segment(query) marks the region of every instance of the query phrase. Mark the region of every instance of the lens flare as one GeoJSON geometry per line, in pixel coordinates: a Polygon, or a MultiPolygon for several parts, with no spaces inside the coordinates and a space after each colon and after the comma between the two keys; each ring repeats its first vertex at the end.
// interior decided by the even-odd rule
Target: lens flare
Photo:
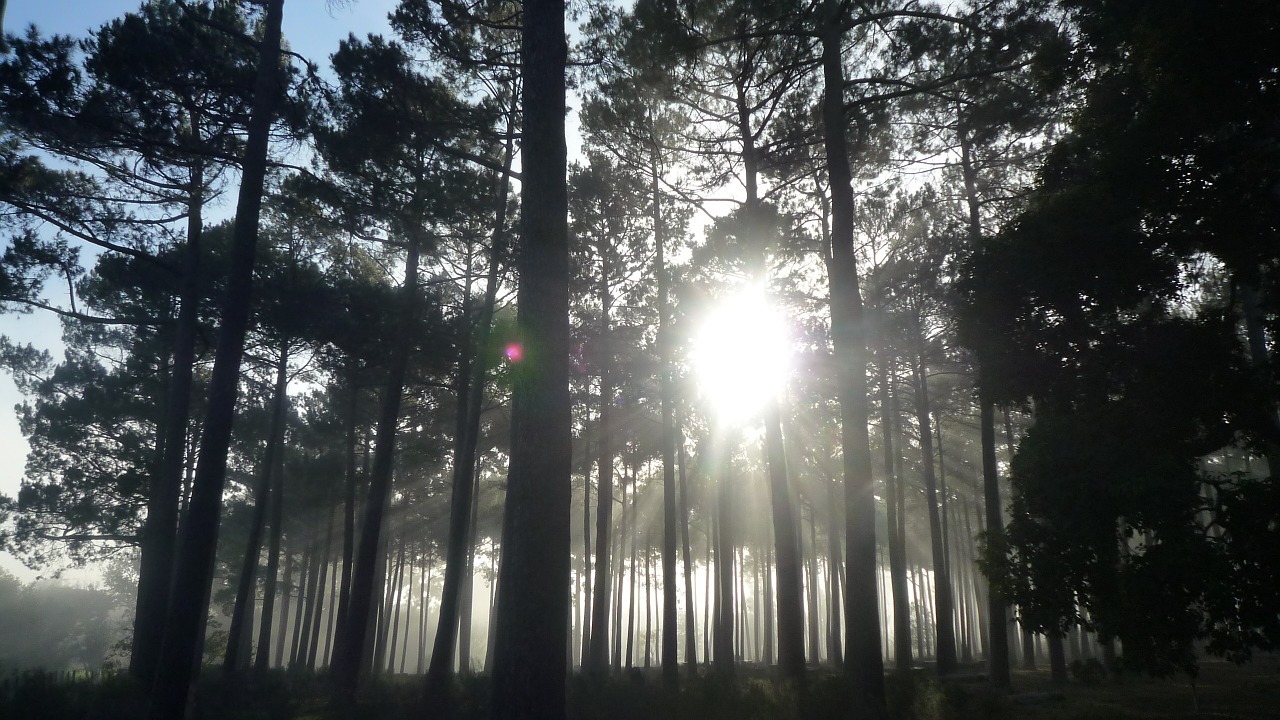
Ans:
{"type": "Polygon", "coordinates": [[[508,362],[515,363],[521,362],[524,356],[524,353],[522,345],[518,343],[509,343],[504,349],[503,353],[508,362]]]}

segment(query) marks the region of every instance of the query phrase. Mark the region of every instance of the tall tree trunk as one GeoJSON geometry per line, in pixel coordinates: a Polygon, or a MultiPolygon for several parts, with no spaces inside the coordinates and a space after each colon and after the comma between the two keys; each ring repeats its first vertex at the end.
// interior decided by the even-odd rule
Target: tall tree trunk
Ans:
{"type": "Polygon", "coordinates": [[[472,620],[473,615],[475,576],[474,566],[476,543],[476,527],[478,523],[478,502],[479,472],[473,472],[473,489],[471,507],[464,582],[459,626],[458,661],[459,672],[469,676],[473,669],[471,663],[473,627],[472,620]]]}
{"type": "Polygon", "coordinates": [[[628,609],[627,616],[625,662],[625,667],[630,670],[634,664],[635,616],[636,612],[637,540],[639,534],[638,521],[638,493],[637,474],[632,476],[632,489],[630,533],[631,548],[628,577],[629,584],[627,605],[628,609]]]}
{"type": "Polygon", "coordinates": [[[820,617],[818,607],[820,588],[817,565],[816,525],[815,509],[809,504],[810,515],[809,519],[810,541],[807,553],[801,553],[807,566],[808,584],[806,595],[808,615],[808,640],[810,648],[808,655],[810,659],[816,663],[821,662],[820,617]]]}
{"type": "Polygon", "coordinates": [[[569,392],[569,280],[565,122],[565,71],[567,59],[563,0],[526,0],[523,7],[522,59],[524,125],[522,136],[523,177],[517,332],[524,347],[524,358],[514,380],[512,447],[503,529],[503,545],[492,680],[491,719],[563,718],[566,711],[566,665],[564,658],[571,558],[570,537],[572,487],[571,408],[569,392]]]}
{"type": "MultiPolygon", "coordinates": [[[[789,484],[779,400],[774,397],[767,400],[763,418],[765,430],[765,452],[775,544],[779,666],[783,677],[801,684],[805,679],[803,573],[794,499],[789,484]]],[[[736,98],[738,129],[741,142],[746,196],[744,207],[750,228],[764,228],[766,224],[758,220],[761,204],[758,192],[758,157],[744,85],[738,82],[736,98]]],[[[766,237],[748,238],[747,255],[752,274],[758,283],[767,280],[766,237]]]]}
{"type": "Polygon", "coordinates": [[[245,666],[249,648],[244,646],[251,637],[246,627],[251,628],[253,623],[253,610],[256,599],[256,579],[268,510],[271,503],[271,483],[272,471],[276,464],[275,457],[282,443],[285,409],[287,402],[289,340],[281,342],[275,367],[275,379],[267,443],[260,465],[254,496],[255,505],[237,586],[237,592],[229,627],[229,638],[223,668],[225,673],[233,673],[245,666]]]}
{"type": "MultiPolygon", "coordinates": [[[[828,589],[829,593],[828,606],[829,623],[828,641],[830,661],[835,669],[839,670],[843,669],[842,628],[841,608],[843,604],[843,596],[838,568],[843,565],[840,540],[839,504],[837,497],[837,484],[829,478],[827,484],[828,520],[828,589]]],[[[891,494],[886,490],[886,506],[892,503],[891,494]]]]}
{"type": "MultiPolygon", "coordinates": [[[[714,539],[718,534],[715,529],[715,519],[713,514],[708,520],[708,530],[706,534],[706,548],[703,607],[702,643],[704,656],[708,665],[712,664],[713,653],[711,641],[711,630],[713,623],[711,609],[713,604],[712,579],[715,574],[713,570],[712,548],[715,543],[714,539]]],[[[718,622],[719,613],[717,604],[715,616],[715,622],[718,622]]]]}
{"type": "Polygon", "coordinates": [[[169,380],[165,395],[165,410],[162,423],[163,435],[157,440],[162,446],[159,466],[153,476],[142,533],[143,539],[130,659],[130,673],[139,683],[148,684],[154,679],[164,634],[167,609],[174,571],[174,561],[191,399],[192,377],[199,320],[201,241],[203,226],[204,181],[203,161],[196,161],[192,166],[188,192],[187,240],[183,252],[183,271],[169,380]]]}
{"type": "Polygon", "coordinates": [[[766,666],[773,666],[775,659],[775,642],[776,638],[774,621],[775,615],[774,611],[773,552],[772,547],[766,547],[765,552],[764,605],[764,636],[763,661],[766,666]]]}
{"type": "Polygon", "coordinates": [[[622,608],[623,586],[625,578],[625,564],[623,556],[625,552],[625,545],[628,532],[628,523],[629,515],[626,511],[627,487],[624,477],[622,484],[622,495],[620,507],[622,516],[616,546],[617,569],[613,583],[614,606],[612,615],[613,621],[611,630],[612,644],[612,667],[615,672],[622,670],[622,608]]]}
{"type": "Polygon", "coordinates": [[[207,611],[207,599],[211,591],[227,461],[245,339],[251,309],[253,277],[270,130],[283,89],[283,73],[280,58],[283,0],[267,0],[254,94],[248,126],[226,288],[198,464],[174,569],[174,581],[149,715],[156,720],[173,720],[184,715],[200,659],[198,652],[207,611]]]}
{"type": "Polygon", "coordinates": [[[662,422],[661,436],[663,471],[663,528],[662,561],[663,596],[661,662],[664,685],[668,691],[675,691],[679,685],[677,624],[678,620],[676,568],[677,546],[677,510],[676,463],[675,392],[671,354],[670,325],[669,278],[665,258],[665,243],[661,206],[659,153],[656,143],[651,152],[651,187],[659,308],[658,344],[662,422]]]}
{"type": "Polygon", "coordinates": [[[406,593],[406,602],[403,640],[400,644],[400,656],[398,673],[405,674],[406,668],[413,616],[414,603],[413,599],[414,591],[414,578],[416,567],[416,559],[413,555],[413,551],[410,551],[408,580],[405,585],[406,593]]]}
{"type": "Polygon", "coordinates": [[[683,438],[677,440],[679,463],[680,502],[680,524],[683,560],[685,603],[685,661],[691,674],[695,674],[697,667],[697,630],[694,604],[695,600],[693,580],[695,569],[692,562],[689,526],[689,517],[690,509],[688,496],[687,459],[685,453],[683,438]]]}
{"type": "Polygon", "coordinates": [[[271,533],[269,544],[263,607],[254,667],[260,674],[270,668],[270,641],[274,620],[275,599],[278,592],[278,585],[277,581],[283,531],[283,477],[283,453],[280,453],[272,473],[272,488],[269,494],[270,500],[270,519],[271,533]]]}
{"type": "MultiPolygon", "coordinates": [[[[920,441],[930,535],[934,585],[934,596],[937,607],[935,636],[937,640],[936,659],[938,675],[947,675],[956,672],[956,655],[953,620],[952,597],[939,511],[939,496],[934,468],[933,439],[930,415],[927,376],[921,339],[917,351],[917,362],[914,368],[916,391],[916,411],[920,441]]],[[[917,338],[922,337],[923,328],[917,327],[917,338]]]]}
{"type": "Polygon", "coordinates": [[[337,624],[333,632],[335,644],[344,636],[346,622],[349,616],[349,604],[355,545],[355,524],[357,497],[356,450],[356,431],[358,412],[359,389],[356,370],[352,367],[348,371],[349,394],[345,422],[346,428],[345,453],[345,495],[343,513],[343,540],[342,569],[338,603],[337,624]]]}
{"type": "Polygon", "coordinates": [[[468,328],[459,361],[457,395],[460,404],[455,435],[453,485],[450,503],[449,537],[437,630],[426,680],[428,702],[449,707],[454,642],[458,632],[460,593],[467,555],[466,540],[473,536],[474,478],[486,373],[486,368],[481,355],[489,340],[498,287],[500,258],[505,254],[509,181],[513,154],[512,143],[512,121],[508,119],[508,139],[504,146],[502,172],[495,177],[494,223],[491,230],[485,293],[478,318],[472,323],[470,316],[470,267],[463,312],[468,328]]]}
{"type": "Polygon", "coordinates": [[[643,559],[645,571],[644,585],[645,599],[645,632],[644,655],[644,667],[647,669],[651,667],[652,623],[652,583],[651,562],[652,558],[651,551],[651,537],[646,533],[646,547],[643,559]]]}
{"type": "Polygon", "coordinates": [[[897,672],[904,675],[909,674],[912,666],[910,607],[907,585],[907,568],[905,549],[900,530],[905,518],[900,517],[900,486],[904,479],[897,476],[895,446],[898,414],[896,401],[891,384],[894,374],[891,367],[892,362],[887,356],[881,360],[880,375],[880,393],[883,466],[885,477],[891,595],[892,599],[894,663],[897,672]]]}
{"type": "Polygon", "coordinates": [[[593,610],[591,548],[592,544],[590,503],[591,495],[591,458],[589,442],[584,441],[583,479],[584,483],[583,512],[583,552],[582,575],[583,596],[581,602],[582,622],[579,653],[581,667],[586,671],[589,663],[592,614],[593,610]]]}
{"type": "Polygon", "coordinates": [[[285,568],[282,583],[282,592],[283,596],[280,613],[279,627],[277,631],[275,643],[274,663],[275,667],[284,667],[285,661],[284,652],[292,594],[292,579],[294,560],[292,552],[286,552],[285,568]]]}
{"type": "MultiPolygon", "coordinates": [[[[980,413],[984,490],[987,533],[987,542],[990,547],[1003,548],[1003,524],[995,443],[994,406],[988,399],[980,399],[981,406],[980,413]]],[[[988,631],[990,640],[988,648],[990,682],[1000,689],[1010,685],[1010,665],[1008,643],[1008,624],[1006,616],[1007,600],[992,586],[988,591],[988,612],[990,619],[988,631]]]]}
{"type": "MultiPolygon", "coordinates": [[[[604,239],[598,250],[601,260],[601,275],[597,290],[601,305],[600,328],[600,386],[598,432],[598,469],[595,588],[590,625],[592,629],[588,662],[590,672],[602,676],[608,669],[608,642],[611,630],[609,624],[611,548],[614,461],[612,417],[615,391],[613,376],[613,358],[610,331],[610,316],[613,299],[609,284],[610,270],[604,239]]],[[[623,497],[625,502],[626,491],[624,482],[623,497]]]]}
{"type": "MultiPolygon", "coordinates": [[[[385,634],[389,647],[385,657],[385,667],[388,673],[394,673],[395,667],[395,659],[399,644],[399,625],[403,603],[404,571],[406,561],[405,554],[406,542],[402,539],[399,545],[396,574],[389,595],[389,601],[392,607],[390,614],[392,619],[385,634]]],[[[383,658],[383,653],[379,652],[379,658],[383,658]]]]}
{"type": "Polygon", "coordinates": [[[714,639],[715,645],[713,667],[716,673],[725,677],[733,677],[735,671],[733,640],[735,610],[733,572],[734,545],[731,498],[734,491],[731,481],[732,472],[731,463],[732,452],[726,438],[726,447],[722,449],[721,469],[717,490],[718,503],[717,514],[716,570],[717,582],[715,602],[716,616],[714,639]]]}
{"type": "Polygon", "coordinates": [[[311,632],[305,664],[311,670],[315,669],[320,636],[320,630],[324,606],[325,586],[328,580],[328,572],[331,562],[334,516],[336,509],[336,504],[331,504],[323,549],[321,553],[321,563],[318,578],[315,606],[311,624],[311,632]]]}
{"type": "Polygon", "coordinates": [[[387,378],[376,430],[376,443],[368,493],[353,570],[348,612],[342,636],[336,638],[332,672],[334,690],[339,701],[344,704],[352,700],[359,680],[362,652],[369,634],[375,587],[374,583],[383,537],[383,516],[390,502],[397,429],[404,383],[412,342],[412,333],[408,332],[417,318],[419,301],[418,273],[421,238],[414,237],[409,240],[404,284],[401,289],[399,326],[407,330],[397,334],[391,348],[387,378]]]}
{"type": "Polygon", "coordinates": [[[823,0],[820,28],[824,90],[822,116],[825,156],[832,202],[832,269],[829,280],[833,343],[837,374],[846,511],[846,605],[845,674],[851,694],[851,705],[866,716],[884,715],[884,683],[877,598],[877,574],[875,530],[876,508],[868,431],[869,409],[866,374],[867,344],[864,314],[854,253],[853,223],[854,208],[846,133],[847,118],[844,100],[843,43],[845,19],[844,5],[837,0],[823,0]]]}
{"type": "Polygon", "coordinates": [[[314,540],[308,539],[307,545],[303,553],[299,570],[298,592],[297,603],[291,628],[291,638],[287,664],[289,668],[295,666],[301,643],[302,632],[306,601],[306,587],[310,580],[314,551],[314,540]]]}
{"type": "Polygon", "coordinates": [[[312,629],[317,617],[316,608],[323,591],[321,576],[325,562],[323,551],[318,548],[313,540],[311,567],[308,572],[308,579],[306,587],[306,601],[300,635],[301,640],[290,666],[305,664],[310,654],[313,640],[313,634],[312,629]]]}

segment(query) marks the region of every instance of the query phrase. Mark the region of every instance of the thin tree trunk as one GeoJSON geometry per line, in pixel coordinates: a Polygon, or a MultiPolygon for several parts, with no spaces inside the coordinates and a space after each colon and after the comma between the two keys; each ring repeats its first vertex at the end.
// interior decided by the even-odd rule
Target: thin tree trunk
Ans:
{"type": "Polygon", "coordinates": [[[693,579],[695,569],[692,562],[689,523],[688,479],[686,471],[687,465],[683,437],[677,441],[679,464],[680,500],[680,524],[683,560],[685,603],[685,661],[691,674],[696,673],[698,664],[696,643],[697,633],[696,619],[694,605],[695,601],[693,579]]]}
{"type": "Polygon", "coordinates": [[[590,479],[591,467],[589,442],[584,442],[584,461],[583,476],[584,486],[583,509],[583,551],[582,574],[583,597],[581,601],[582,623],[579,653],[581,667],[588,670],[590,653],[590,640],[592,632],[593,595],[592,590],[593,579],[591,557],[591,515],[590,511],[591,483],[590,479]]]}
{"type": "Polygon", "coordinates": [[[200,660],[199,652],[212,584],[228,452],[238,390],[241,363],[252,300],[253,276],[270,131],[284,87],[280,58],[283,0],[266,0],[254,96],[248,124],[224,302],[200,446],[200,458],[175,563],[174,578],[149,715],[155,720],[173,720],[184,715],[200,660]]]}
{"type": "MultiPolygon", "coordinates": [[[[390,353],[388,374],[377,425],[376,446],[368,494],[352,576],[351,596],[343,635],[337,638],[331,671],[334,690],[341,704],[347,704],[352,700],[359,680],[362,653],[370,629],[369,620],[373,608],[374,580],[382,542],[383,518],[391,497],[396,436],[404,382],[412,343],[411,332],[397,333],[390,353]]],[[[401,290],[399,327],[412,328],[419,304],[418,277],[420,238],[414,236],[409,242],[404,285],[401,290]]]]}
{"type": "Polygon", "coordinates": [[[901,504],[903,478],[898,475],[895,449],[899,415],[891,383],[893,376],[890,359],[885,357],[881,359],[880,376],[880,392],[883,465],[885,478],[891,594],[893,611],[894,662],[897,673],[907,675],[912,667],[910,612],[907,584],[907,567],[902,529],[904,522],[901,504]]]}
{"type": "Polygon", "coordinates": [[[467,539],[473,537],[475,494],[476,457],[486,374],[485,362],[480,361],[480,353],[488,346],[498,287],[500,259],[505,251],[510,168],[512,161],[512,121],[508,118],[508,139],[504,145],[503,170],[496,178],[494,224],[492,228],[485,294],[478,318],[470,324],[470,269],[468,273],[464,313],[468,325],[467,338],[459,363],[457,393],[460,404],[455,438],[453,484],[450,503],[449,540],[446,546],[445,568],[437,630],[426,680],[428,703],[451,707],[451,666],[458,629],[461,586],[465,579],[463,564],[471,565],[467,555],[467,539]]]}
{"type": "Polygon", "coordinates": [[[322,583],[320,576],[325,562],[322,553],[318,552],[313,541],[312,557],[311,566],[308,571],[305,609],[300,636],[301,642],[290,665],[305,664],[309,656],[312,643],[312,629],[316,616],[316,608],[321,593],[322,583]]]}
{"type": "Polygon", "coordinates": [[[662,417],[661,445],[663,469],[663,528],[662,561],[663,594],[661,662],[664,685],[669,692],[679,687],[677,624],[678,620],[676,568],[677,546],[677,514],[676,461],[675,395],[674,374],[671,360],[669,278],[665,258],[665,242],[661,209],[660,176],[660,157],[656,144],[651,153],[651,187],[659,308],[658,347],[659,351],[660,397],[662,417]]]}
{"type": "Polygon", "coordinates": [[[263,607],[259,633],[255,670],[261,673],[269,669],[270,661],[269,653],[271,633],[274,621],[274,610],[275,600],[278,590],[277,580],[283,530],[283,490],[284,484],[283,453],[279,453],[279,457],[272,470],[273,476],[271,493],[269,493],[271,534],[269,544],[263,607]]]}
{"type": "Polygon", "coordinates": [[[476,528],[478,524],[478,505],[479,472],[473,472],[474,486],[472,496],[464,582],[461,603],[461,615],[459,623],[458,658],[459,671],[466,676],[472,672],[471,662],[473,627],[474,585],[474,568],[476,537],[476,528]]]}
{"type": "Polygon", "coordinates": [[[301,641],[306,594],[305,589],[310,580],[312,568],[312,557],[314,553],[314,542],[309,540],[304,552],[299,573],[297,606],[295,612],[292,627],[288,666],[293,667],[296,663],[301,641]]]}
{"type": "Polygon", "coordinates": [[[228,643],[223,668],[225,673],[233,673],[246,666],[249,648],[245,646],[250,639],[256,595],[256,579],[268,510],[271,503],[271,476],[283,437],[284,413],[287,401],[289,341],[281,342],[275,367],[276,371],[267,444],[260,465],[254,495],[254,510],[238,581],[236,598],[229,626],[228,643]]]}
{"type": "Polygon", "coordinates": [[[764,630],[765,639],[763,651],[763,658],[766,666],[773,666],[775,659],[775,642],[776,638],[774,621],[775,615],[774,611],[773,552],[772,547],[766,547],[765,551],[764,630]]]}
{"type": "Polygon", "coordinates": [[[348,382],[350,387],[345,421],[346,429],[345,452],[345,496],[343,514],[343,539],[342,572],[338,603],[337,624],[333,632],[335,646],[345,634],[345,627],[349,614],[349,606],[355,543],[355,524],[357,497],[356,452],[356,433],[359,391],[356,372],[353,367],[349,372],[348,382]]]}
{"type": "Polygon", "coordinates": [[[806,596],[808,607],[808,639],[810,647],[808,657],[815,663],[821,662],[820,620],[821,616],[818,610],[819,595],[820,591],[817,567],[817,555],[815,509],[810,505],[809,531],[810,530],[808,551],[802,554],[803,562],[807,563],[808,585],[806,596]]]}
{"type": "Polygon", "coordinates": [[[930,415],[927,377],[921,337],[924,329],[917,326],[917,362],[913,368],[916,388],[916,412],[919,432],[930,534],[935,600],[937,604],[935,636],[937,641],[936,656],[937,671],[939,675],[947,675],[956,672],[956,660],[950,580],[947,570],[942,528],[939,512],[939,496],[934,468],[933,439],[930,415]]]}
{"type": "MultiPolygon", "coordinates": [[[[391,592],[389,596],[394,608],[392,612],[392,621],[386,634],[389,638],[389,649],[386,654],[385,667],[388,672],[395,673],[395,660],[399,644],[399,626],[403,602],[404,568],[406,563],[405,554],[406,541],[401,540],[398,553],[397,569],[391,592]]],[[[411,557],[408,564],[412,563],[411,557]]],[[[378,656],[382,658],[382,652],[378,656]]]]}
{"type": "Polygon", "coordinates": [[[321,622],[324,608],[325,586],[328,581],[328,577],[332,548],[334,517],[336,510],[336,504],[331,504],[322,554],[316,594],[315,606],[312,619],[310,639],[306,660],[306,664],[309,669],[314,670],[316,666],[320,635],[321,622]]]}
{"type": "MultiPolygon", "coordinates": [[[[828,518],[828,588],[829,592],[828,607],[829,622],[828,642],[830,661],[836,670],[843,669],[842,628],[841,608],[843,604],[839,568],[843,564],[839,531],[840,526],[836,483],[828,478],[827,486],[828,518]]],[[[892,493],[886,489],[886,505],[892,504],[892,493]]]]}
{"type": "MultiPolygon", "coordinates": [[[[988,544],[995,547],[1003,547],[1003,523],[995,445],[994,407],[990,400],[981,400],[981,434],[986,521],[988,544]]],[[[992,685],[999,688],[1009,687],[1010,681],[1010,669],[1007,612],[1008,603],[995,588],[988,588],[988,612],[990,619],[988,633],[990,642],[988,646],[989,674],[992,685]]]]}
{"type": "Polygon", "coordinates": [[[638,522],[638,471],[631,478],[633,487],[630,513],[631,517],[630,537],[631,545],[628,579],[627,617],[626,636],[625,667],[629,670],[634,666],[634,647],[635,635],[637,556],[638,522]]]}
{"type": "Polygon", "coordinates": [[[732,521],[731,497],[734,490],[731,486],[731,449],[726,446],[722,452],[722,467],[717,489],[718,503],[717,517],[716,570],[717,574],[715,644],[713,666],[716,673],[726,677],[733,677],[735,671],[733,641],[735,607],[734,600],[733,566],[734,544],[732,521]]]}
{"type": "Polygon", "coordinates": [[[143,539],[130,659],[130,674],[146,686],[155,678],[165,628],[166,615],[173,577],[187,433],[189,428],[192,377],[199,320],[201,246],[205,179],[203,161],[197,160],[192,164],[187,211],[187,240],[183,250],[183,269],[177,321],[175,325],[169,383],[165,392],[165,410],[162,423],[163,433],[158,439],[161,449],[160,463],[154,475],[142,535],[143,539]]]}
{"type": "Polygon", "coordinates": [[[282,587],[283,598],[280,613],[279,627],[276,634],[274,663],[276,667],[284,667],[285,663],[284,652],[291,600],[292,584],[292,577],[294,562],[293,553],[286,552],[286,559],[282,587]]]}

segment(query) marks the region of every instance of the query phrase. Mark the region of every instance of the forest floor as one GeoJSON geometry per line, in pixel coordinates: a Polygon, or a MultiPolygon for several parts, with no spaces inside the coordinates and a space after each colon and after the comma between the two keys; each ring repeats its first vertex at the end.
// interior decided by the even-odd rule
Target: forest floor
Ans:
{"type": "Polygon", "coordinates": [[[1014,671],[1014,694],[1010,696],[1007,717],[1018,720],[1188,720],[1195,718],[1251,720],[1280,717],[1280,656],[1261,656],[1244,665],[1204,659],[1194,688],[1186,676],[1158,679],[1128,675],[1120,679],[1107,678],[1093,683],[1071,682],[1063,686],[1050,683],[1047,671],[1014,671]]]}
{"type": "MultiPolygon", "coordinates": [[[[1264,656],[1242,666],[1205,660],[1194,690],[1185,676],[1156,680],[1139,676],[1076,678],[1065,684],[1052,684],[1047,671],[1014,671],[1012,693],[993,693],[977,672],[940,683],[921,670],[911,684],[891,678],[888,684],[889,720],[1257,720],[1280,717],[1280,656],[1264,656]]],[[[815,672],[804,696],[778,686],[765,670],[742,667],[736,684],[707,677],[684,681],[678,696],[663,691],[657,671],[632,671],[627,677],[600,680],[578,675],[570,683],[569,720],[854,720],[837,674],[815,672]]],[[[482,676],[465,679],[457,687],[455,712],[447,714],[422,702],[420,676],[398,676],[380,680],[364,692],[358,706],[342,717],[332,712],[325,675],[276,673],[250,678],[226,679],[210,667],[197,690],[194,717],[203,720],[399,720],[454,717],[458,720],[482,720],[486,715],[487,684],[482,676]]],[[[29,673],[0,679],[0,720],[131,720],[145,717],[145,695],[123,675],[101,679],[70,679],[58,675],[29,673]]]]}

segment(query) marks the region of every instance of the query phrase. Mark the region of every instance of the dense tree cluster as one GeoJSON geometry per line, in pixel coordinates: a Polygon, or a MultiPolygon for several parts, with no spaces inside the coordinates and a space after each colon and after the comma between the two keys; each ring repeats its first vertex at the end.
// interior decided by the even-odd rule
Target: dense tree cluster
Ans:
{"type": "Polygon", "coordinates": [[[731,678],[758,664],[801,690],[815,666],[842,671],[849,708],[882,715],[885,674],[931,660],[943,676],[982,661],[994,686],[1008,686],[1011,665],[1101,658],[1158,673],[1193,670],[1202,651],[1242,660],[1279,639],[1280,497],[1268,469],[1280,459],[1280,389],[1275,372],[1280,168],[1280,9],[1262,0],[1213,9],[1193,0],[1006,0],[962,4],[764,0],[588,6],[568,36],[564,1],[402,0],[384,36],[348,37],[329,58],[298,58],[280,31],[284,0],[152,1],[81,38],[7,34],[0,57],[0,310],[59,315],[63,358],[3,339],[0,358],[25,396],[19,418],[31,449],[19,495],[0,499],[0,544],[33,566],[93,562],[136,549],[139,568],[128,665],[159,718],[181,717],[201,655],[228,674],[328,668],[335,708],[347,707],[372,675],[422,673],[432,707],[450,708],[457,673],[489,673],[494,717],[563,717],[568,669],[600,675],[656,666],[667,688],[680,687],[680,666],[731,678]]]}

